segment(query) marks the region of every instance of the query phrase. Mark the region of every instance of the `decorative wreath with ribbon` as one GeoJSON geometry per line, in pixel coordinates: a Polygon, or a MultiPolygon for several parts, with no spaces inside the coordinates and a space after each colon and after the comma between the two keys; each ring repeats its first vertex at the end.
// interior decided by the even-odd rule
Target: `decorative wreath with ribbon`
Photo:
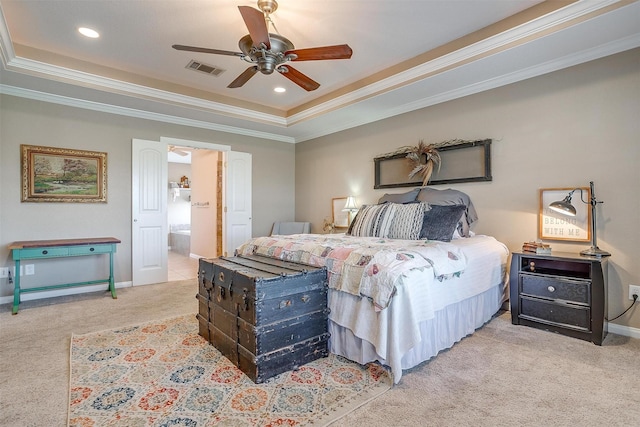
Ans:
{"type": "Polygon", "coordinates": [[[408,176],[410,179],[417,175],[421,177],[425,187],[428,184],[434,169],[437,165],[438,171],[441,163],[441,157],[434,144],[428,145],[421,140],[417,146],[413,147],[411,151],[407,153],[406,157],[410,164],[412,169],[408,176]]]}
{"type": "Polygon", "coordinates": [[[405,146],[400,148],[394,152],[383,155],[377,158],[392,157],[400,154],[404,154],[410,165],[411,171],[408,176],[410,179],[417,175],[421,177],[423,182],[423,186],[427,185],[436,167],[439,169],[442,162],[438,149],[447,146],[461,144],[471,142],[466,140],[458,139],[453,139],[434,144],[425,144],[422,139],[417,146],[405,146]]]}

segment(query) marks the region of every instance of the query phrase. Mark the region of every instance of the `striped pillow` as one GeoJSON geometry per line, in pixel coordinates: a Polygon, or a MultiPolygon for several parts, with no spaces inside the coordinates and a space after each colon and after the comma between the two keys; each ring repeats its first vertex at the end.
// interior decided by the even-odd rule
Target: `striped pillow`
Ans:
{"type": "Polygon", "coordinates": [[[423,203],[399,204],[395,203],[385,203],[376,205],[365,205],[360,209],[346,234],[361,237],[375,237],[410,240],[418,240],[421,232],[426,205],[423,203]]]}
{"type": "Polygon", "coordinates": [[[394,204],[396,207],[394,218],[387,237],[392,239],[419,240],[422,228],[426,207],[426,203],[412,203],[408,204],[394,204]]]}
{"type": "Polygon", "coordinates": [[[363,205],[352,222],[347,232],[348,235],[363,237],[388,237],[389,232],[395,213],[397,204],[389,203],[375,205],[363,205]]]}

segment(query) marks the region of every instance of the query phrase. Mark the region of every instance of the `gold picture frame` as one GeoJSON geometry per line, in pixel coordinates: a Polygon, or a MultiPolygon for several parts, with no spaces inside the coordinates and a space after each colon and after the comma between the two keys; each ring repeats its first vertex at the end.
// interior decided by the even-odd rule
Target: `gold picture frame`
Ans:
{"type": "Polygon", "coordinates": [[[589,187],[578,187],[576,188],[560,188],[540,189],[539,194],[540,204],[538,237],[542,240],[555,240],[564,241],[587,242],[591,242],[591,211],[589,202],[591,197],[589,187]],[[550,203],[564,200],[572,190],[575,190],[572,195],[572,204],[576,210],[576,216],[574,217],[564,215],[554,211],[549,208],[550,203]]]}
{"type": "Polygon", "coordinates": [[[347,201],[347,197],[342,197],[338,198],[332,198],[332,220],[335,228],[349,228],[349,212],[344,212],[343,210],[345,206],[347,201]]]}
{"type": "Polygon", "coordinates": [[[22,202],[59,202],[82,203],[107,203],[107,153],[73,149],[26,145],[21,145],[21,166],[22,202]]]}

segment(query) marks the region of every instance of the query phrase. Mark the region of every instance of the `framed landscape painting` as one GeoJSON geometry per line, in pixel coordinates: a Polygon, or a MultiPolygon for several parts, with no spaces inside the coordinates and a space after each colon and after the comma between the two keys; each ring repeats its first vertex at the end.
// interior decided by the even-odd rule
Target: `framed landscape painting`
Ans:
{"type": "Polygon", "coordinates": [[[107,203],[107,153],[72,149],[26,145],[21,145],[22,202],[64,202],[87,203],[107,203]]]}

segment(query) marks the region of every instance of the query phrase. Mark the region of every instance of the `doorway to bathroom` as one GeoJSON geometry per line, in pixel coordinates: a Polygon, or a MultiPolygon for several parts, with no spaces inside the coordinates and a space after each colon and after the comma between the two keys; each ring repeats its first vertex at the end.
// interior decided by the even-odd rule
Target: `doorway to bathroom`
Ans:
{"type": "Polygon", "coordinates": [[[221,184],[222,156],[220,151],[184,146],[168,145],[168,196],[167,211],[169,236],[168,249],[168,280],[173,281],[197,278],[198,261],[200,257],[210,258],[217,257],[222,251],[222,197],[221,184]]]}
{"type": "MultiPolygon", "coordinates": [[[[252,236],[251,199],[251,153],[230,151],[230,147],[216,144],[161,137],[159,141],[132,139],[132,286],[164,282],[168,281],[169,224],[168,215],[168,203],[174,195],[187,198],[191,211],[189,235],[189,258],[198,259],[202,257],[209,258],[221,255],[233,254],[235,249],[252,236]],[[191,176],[182,181],[183,186],[174,192],[168,178],[168,151],[171,146],[191,149],[191,176]],[[181,196],[183,192],[190,192],[190,196],[181,196]],[[212,164],[209,156],[215,159],[212,164]],[[205,166],[200,166],[200,159],[205,166]]],[[[176,224],[186,224],[186,221],[180,221],[176,224]]]]}

